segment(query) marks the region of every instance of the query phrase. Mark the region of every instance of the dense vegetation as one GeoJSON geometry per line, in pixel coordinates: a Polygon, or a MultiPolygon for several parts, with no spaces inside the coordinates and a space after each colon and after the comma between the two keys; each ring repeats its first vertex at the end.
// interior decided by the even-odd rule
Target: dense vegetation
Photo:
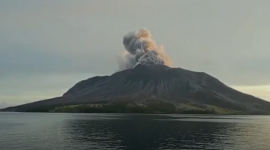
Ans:
{"type": "Polygon", "coordinates": [[[170,104],[164,105],[157,104],[139,105],[125,104],[127,105],[121,104],[81,104],[79,105],[71,105],[67,106],[57,107],[52,110],[49,111],[52,112],[59,112],[80,113],[140,113],[161,114],[169,114],[173,113],[182,114],[246,114],[244,113],[239,111],[231,110],[214,106],[207,106],[203,108],[195,106],[188,104],[183,104],[182,107],[178,107],[178,108],[173,105],[170,104]]]}
{"type": "Polygon", "coordinates": [[[145,107],[144,106],[138,107],[124,105],[118,104],[108,105],[90,104],[86,104],[82,105],[74,105],[59,107],[57,107],[50,112],[63,112],[82,113],[176,113],[175,109],[171,107],[166,107],[156,105],[152,105],[145,107]]]}

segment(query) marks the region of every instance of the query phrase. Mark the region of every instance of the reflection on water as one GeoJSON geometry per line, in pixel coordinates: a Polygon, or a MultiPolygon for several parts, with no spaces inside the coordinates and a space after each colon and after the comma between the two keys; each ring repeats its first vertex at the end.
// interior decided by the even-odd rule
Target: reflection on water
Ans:
{"type": "Polygon", "coordinates": [[[102,149],[107,148],[113,148],[116,146],[120,147],[124,149],[132,149],[136,150],[144,148],[148,149],[171,148],[186,148],[186,149],[190,148],[197,149],[195,148],[218,147],[222,142],[222,135],[226,135],[229,128],[234,128],[236,124],[228,123],[224,124],[224,123],[196,122],[186,122],[156,121],[152,119],[158,119],[158,117],[152,116],[139,116],[133,115],[127,117],[124,119],[101,120],[78,120],[77,122],[71,121],[67,122],[68,128],[71,129],[69,134],[73,135],[73,140],[84,143],[90,140],[94,145],[102,147],[102,149]]]}
{"type": "Polygon", "coordinates": [[[5,114],[0,114],[0,135],[0,145],[8,150],[35,149],[61,149],[70,150],[79,149],[83,150],[90,149],[98,149],[102,150],[111,149],[136,150],[145,149],[149,150],[168,149],[233,149],[241,150],[254,149],[268,150],[270,146],[269,142],[270,138],[270,117],[252,116],[212,116],[202,115],[198,116],[190,115],[146,115],[124,114],[34,114],[36,115],[25,113],[24,115],[29,116],[23,119],[16,121],[23,114],[18,113],[4,118],[5,114]]]}

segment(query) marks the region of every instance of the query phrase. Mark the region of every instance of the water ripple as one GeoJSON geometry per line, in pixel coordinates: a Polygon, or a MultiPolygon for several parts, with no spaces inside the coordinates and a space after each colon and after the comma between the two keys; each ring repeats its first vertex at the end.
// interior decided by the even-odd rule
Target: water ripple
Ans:
{"type": "Polygon", "coordinates": [[[251,150],[255,149],[262,150],[268,150],[270,146],[270,117],[266,116],[235,116],[187,115],[147,115],[125,114],[44,114],[40,113],[36,114],[26,113],[0,113],[0,149],[3,150],[84,150],[92,149],[103,150],[139,150],[143,149],[148,150],[162,150],[166,149],[170,150],[183,149],[222,149],[251,150]]]}

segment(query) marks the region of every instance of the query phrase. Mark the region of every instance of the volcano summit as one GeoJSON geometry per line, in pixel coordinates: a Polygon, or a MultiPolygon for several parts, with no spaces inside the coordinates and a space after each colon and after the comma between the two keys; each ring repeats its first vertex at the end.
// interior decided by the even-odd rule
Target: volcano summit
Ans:
{"type": "Polygon", "coordinates": [[[151,36],[148,30],[143,29],[136,33],[130,33],[124,36],[123,43],[127,52],[119,61],[119,71],[109,76],[98,76],[81,81],[76,84],[60,97],[39,101],[14,107],[9,107],[1,111],[46,112],[50,111],[57,112],[109,112],[150,113],[203,113],[226,114],[270,114],[270,102],[237,91],[227,86],[214,77],[202,72],[195,72],[179,68],[172,68],[170,59],[165,53],[163,49],[157,46],[151,36]]]}

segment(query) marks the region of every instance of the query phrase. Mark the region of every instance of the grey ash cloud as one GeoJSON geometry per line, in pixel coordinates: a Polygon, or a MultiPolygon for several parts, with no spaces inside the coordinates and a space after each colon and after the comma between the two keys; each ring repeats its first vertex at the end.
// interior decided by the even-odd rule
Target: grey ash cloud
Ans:
{"type": "Polygon", "coordinates": [[[144,28],[142,29],[141,29],[137,32],[131,32],[127,34],[123,37],[123,44],[126,50],[126,53],[122,56],[118,62],[119,64],[119,70],[122,70],[134,68],[135,66],[139,64],[146,65],[153,65],[157,64],[162,65],[172,66],[172,62],[168,55],[165,52],[162,46],[158,46],[154,40],[152,38],[150,31],[144,28]]]}

